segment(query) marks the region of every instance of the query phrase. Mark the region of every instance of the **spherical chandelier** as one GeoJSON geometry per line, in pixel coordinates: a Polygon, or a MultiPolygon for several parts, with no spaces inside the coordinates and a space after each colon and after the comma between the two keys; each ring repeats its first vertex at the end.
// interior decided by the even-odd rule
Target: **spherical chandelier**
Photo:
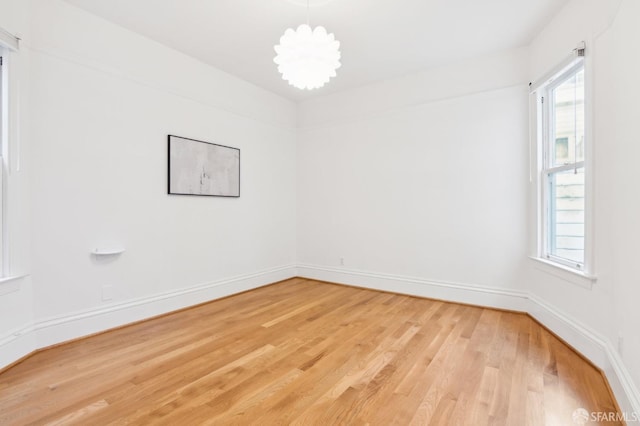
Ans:
{"type": "Polygon", "coordinates": [[[291,28],[287,29],[280,39],[280,44],[274,47],[277,54],[273,61],[278,65],[278,71],[282,74],[282,78],[297,88],[310,90],[321,87],[336,75],[336,69],[341,66],[340,59],[339,43],[332,34],[328,34],[324,27],[318,25],[313,31],[308,24],[302,24],[295,31],[291,28]]]}

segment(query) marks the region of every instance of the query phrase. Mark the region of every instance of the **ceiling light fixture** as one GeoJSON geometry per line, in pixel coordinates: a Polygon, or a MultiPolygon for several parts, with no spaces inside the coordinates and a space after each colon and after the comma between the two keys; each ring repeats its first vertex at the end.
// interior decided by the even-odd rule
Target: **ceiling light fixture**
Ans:
{"type": "Polygon", "coordinates": [[[277,54],[273,61],[278,65],[278,71],[282,74],[282,78],[297,88],[310,90],[321,87],[336,75],[336,69],[341,66],[340,59],[339,43],[332,33],[328,33],[324,27],[318,26],[312,30],[309,24],[309,4],[307,0],[307,24],[302,24],[295,31],[289,27],[280,38],[280,44],[274,47],[277,54]]]}

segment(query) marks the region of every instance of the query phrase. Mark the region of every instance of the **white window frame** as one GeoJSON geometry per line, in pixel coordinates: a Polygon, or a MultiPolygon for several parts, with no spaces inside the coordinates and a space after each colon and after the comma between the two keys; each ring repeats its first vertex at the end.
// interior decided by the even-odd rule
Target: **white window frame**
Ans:
{"type": "Polygon", "coordinates": [[[559,277],[581,284],[585,281],[589,286],[597,279],[594,272],[592,219],[593,215],[593,146],[590,63],[585,53],[585,43],[581,42],[572,54],[536,82],[531,84],[530,90],[532,99],[530,104],[532,121],[532,142],[536,144],[532,151],[532,167],[531,182],[536,189],[536,228],[534,250],[530,257],[542,264],[541,269],[559,277]],[[584,263],[579,264],[549,254],[549,211],[548,207],[550,190],[548,177],[550,172],[557,172],[585,167],[585,222],[584,263]],[[585,138],[584,161],[553,167],[549,156],[551,131],[550,124],[552,109],[550,103],[550,96],[551,91],[581,69],[584,69],[585,87],[585,138]],[[543,104],[543,98],[548,104],[543,104]],[[578,281],[573,280],[577,275],[578,281]]]}
{"type": "Polygon", "coordinates": [[[7,192],[5,187],[7,180],[5,176],[7,169],[6,165],[8,149],[9,137],[8,127],[9,121],[9,104],[8,65],[9,49],[0,44],[0,145],[0,279],[9,275],[7,242],[6,237],[7,233],[5,228],[6,222],[6,207],[7,209],[6,196],[7,192]]]}
{"type": "Polygon", "coordinates": [[[18,272],[22,266],[16,263],[15,258],[9,257],[13,253],[9,236],[15,232],[10,232],[9,219],[20,215],[19,206],[9,202],[15,188],[14,182],[18,177],[20,169],[19,141],[18,132],[18,90],[17,67],[20,38],[0,28],[0,55],[2,59],[2,68],[0,75],[0,218],[0,296],[20,289],[18,280],[29,274],[18,272]]]}
{"type": "MultiPolygon", "coordinates": [[[[555,113],[555,106],[551,101],[553,91],[584,68],[584,62],[580,56],[568,69],[561,72],[551,81],[540,89],[541,114],[542,132],[540,139],[542,154],[542,163],[540,169],[540,177],[542,197],[541,204],[541,214],[542,222],[540,240],[540,255],[548,261],[581,271],[585,270],[586,256],[586,242],[585,246],[585,258],[582,263],[573,262],[567,259],[559,257],[551,253],[551,240],[550,236],[552,232],[550,219],[551,211],[551,195],[550,174],[584,168],[586,179],[587,171],[584,160],[553,167],[551,150],[555,133],[554,121],[555,113]]],[[[585,139],[585,146],[589,141],[585,139]]],[[[585,240],[587,231],[585,226],[585,240]]]]}

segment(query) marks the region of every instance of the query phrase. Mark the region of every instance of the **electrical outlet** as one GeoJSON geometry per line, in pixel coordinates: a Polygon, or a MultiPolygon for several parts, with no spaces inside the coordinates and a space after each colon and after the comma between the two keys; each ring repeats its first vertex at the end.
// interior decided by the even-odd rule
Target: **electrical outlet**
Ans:
{"type": "Polygon", "coordinates": [[[104,285],[102,288],[102,301],[109,301],[113,299],[113,287],[110,285],[104,285]]]}

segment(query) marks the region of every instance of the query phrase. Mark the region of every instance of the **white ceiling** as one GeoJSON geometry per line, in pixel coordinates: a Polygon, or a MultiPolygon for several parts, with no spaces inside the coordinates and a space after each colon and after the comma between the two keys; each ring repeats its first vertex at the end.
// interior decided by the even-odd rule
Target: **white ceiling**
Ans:
{"type": "Polygon", "coordinates": [[[306,0],[67,0],[68,2],[257,85],[296,101],[403,75],[425,69],[528,44],[550,19],[568,0],[311,0],[310,17],[312,26],[322,25],[341,42],[342,64],[337,76],[321,89],[302,91],[289,86],[280,76],[273,61],[275,54],[273,47],[287,27],[294,27],[306,21],[306,0]]]}

